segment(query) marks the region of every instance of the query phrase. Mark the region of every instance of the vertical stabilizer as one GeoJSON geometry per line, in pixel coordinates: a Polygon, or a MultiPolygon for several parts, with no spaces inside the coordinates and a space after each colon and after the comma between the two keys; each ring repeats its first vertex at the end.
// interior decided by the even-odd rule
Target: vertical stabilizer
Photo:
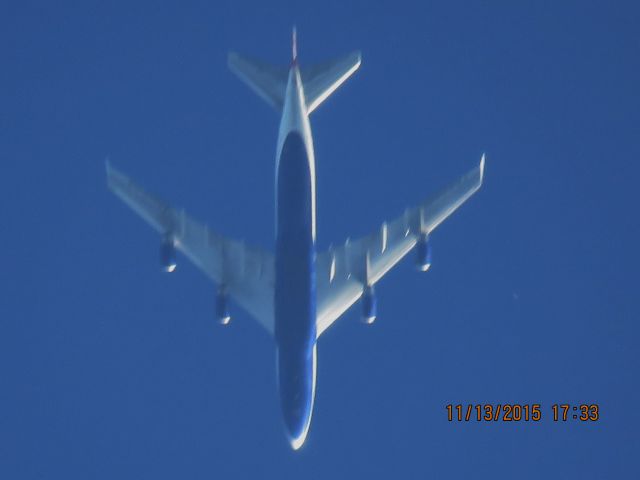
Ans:
{"type": "Polygon", "coordinates": [[[295,25],[293,26],[292,35],[292,65],[297,65],[297,30],[295,25]]]}

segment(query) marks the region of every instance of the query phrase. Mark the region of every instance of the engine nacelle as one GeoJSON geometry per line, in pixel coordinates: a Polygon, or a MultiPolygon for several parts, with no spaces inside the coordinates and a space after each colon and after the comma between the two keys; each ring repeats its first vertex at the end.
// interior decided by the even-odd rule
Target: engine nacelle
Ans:
{"type": "Polygon", "coordinates": [[[173,272],[176,268],[177,264],[176,257],[175,240],[168,234],[162,241],[160,248],[160,262],[163,270],[167,272],[173,272]]]}
{"type": "Polygon", "coordinates": [[[377,301],[373,287],[374,286],[367,286],[364,291],[361,299],[362,305],[362,322],[366,324],[371,324],[375,321],[377,314],[377,301]]]}
{"type": "Polygon", "coordinates": [[[231,318],[228,307],[228,296],[225,288],[222,287],[218,289],[216,296],[215,309],[216,317],[218,321],[221,325],[229,325],[231,318]]]}
{"type": "Polygon", "coordinates": [[[420,236],[416,245],[416,267],[421,271],[426,272],[430,268],[432,255],[431,252],[431,245],[427,234],[423,233],[420,236]]]}

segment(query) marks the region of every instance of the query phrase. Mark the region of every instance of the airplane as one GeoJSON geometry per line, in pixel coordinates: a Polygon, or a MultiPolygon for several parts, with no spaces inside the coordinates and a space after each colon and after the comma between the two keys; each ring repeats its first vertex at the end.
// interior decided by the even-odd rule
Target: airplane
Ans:
{"type": "Polygon", "coordinates": [[[377,304],[374,285],[394,266],[414,248],[418,270],[427,271],[431,264],[430,233],[481,187],[483,181],[485,154],[476,167],[429,200],[407,210],[394,220],[382,223],[373,233],[321,252],[316,251],[316,210],[315,159],[309,116],[360,67],[361,56],[358,50],[327,64],[303,68],[298,63],[296,32],[293,28],[291,62],[288,68],[280,68],[234,53],[228,55],[228,66],[238,77],[281,114],[276,153],[275,254],[223,236],[140,188],[128,177],[106,162],[108,187],[161,234],[160,259],[164,271],[171,272],[176,269],[176,251],[180,251],[216,284],[215,314],[221,324],[228,325],[231,318],[228,307],[229,297],[250,314],[276,340],[276,371],[282,414],[287,436],[292,448],[297,451],[307,438],[314,405],[317,364],[317,342],[321,335],[356,302],[360,299],[364,324],[372,324],[376,318],[377,304]]]}

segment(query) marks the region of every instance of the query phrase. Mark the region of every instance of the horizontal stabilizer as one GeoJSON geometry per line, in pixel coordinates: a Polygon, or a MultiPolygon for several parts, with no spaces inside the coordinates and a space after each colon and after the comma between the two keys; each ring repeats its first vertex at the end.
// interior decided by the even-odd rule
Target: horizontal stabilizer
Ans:
{"type": "Polygon", "coordinates": [[[319,65],[301,69],[301,75],[304,87],[308,113],[311,113],[357,70],[361,62],[361,55],[359,51],[355,51],[335,61],[319,65]]]}
{"type": "MultiPolygon", "coordinates": [[[[228,67],[257,94],[278,111],[282,111],[288,80],[288,70],[283,67],[279,67],[232,52],[228,57],[228,67]]],[[[307,113],[311,113],[341,85],[359,66],[361,62],[361,53],[356,51],[335,61],[325,63],[300,69],[307,109],[307,113]]]]}
{"type": "Polygon", "coordinates": [[[231,71],[233,72],[257,94],[277,110],[281,111],[283,106],[288,76],[288,71],[284,68],[273,66],[264,62],[246,57],[232,51],[228,56],[228,65],[231,71]]]}

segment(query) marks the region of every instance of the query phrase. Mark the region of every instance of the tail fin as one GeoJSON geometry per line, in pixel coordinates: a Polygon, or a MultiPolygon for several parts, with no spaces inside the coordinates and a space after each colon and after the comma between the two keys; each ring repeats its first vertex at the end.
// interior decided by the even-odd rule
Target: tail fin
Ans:
{"type": "Polygon", "coordinates": [[[297,63],[297,30],[295,24],[292,31],[292,65],[298,64],[297,63]]]}

